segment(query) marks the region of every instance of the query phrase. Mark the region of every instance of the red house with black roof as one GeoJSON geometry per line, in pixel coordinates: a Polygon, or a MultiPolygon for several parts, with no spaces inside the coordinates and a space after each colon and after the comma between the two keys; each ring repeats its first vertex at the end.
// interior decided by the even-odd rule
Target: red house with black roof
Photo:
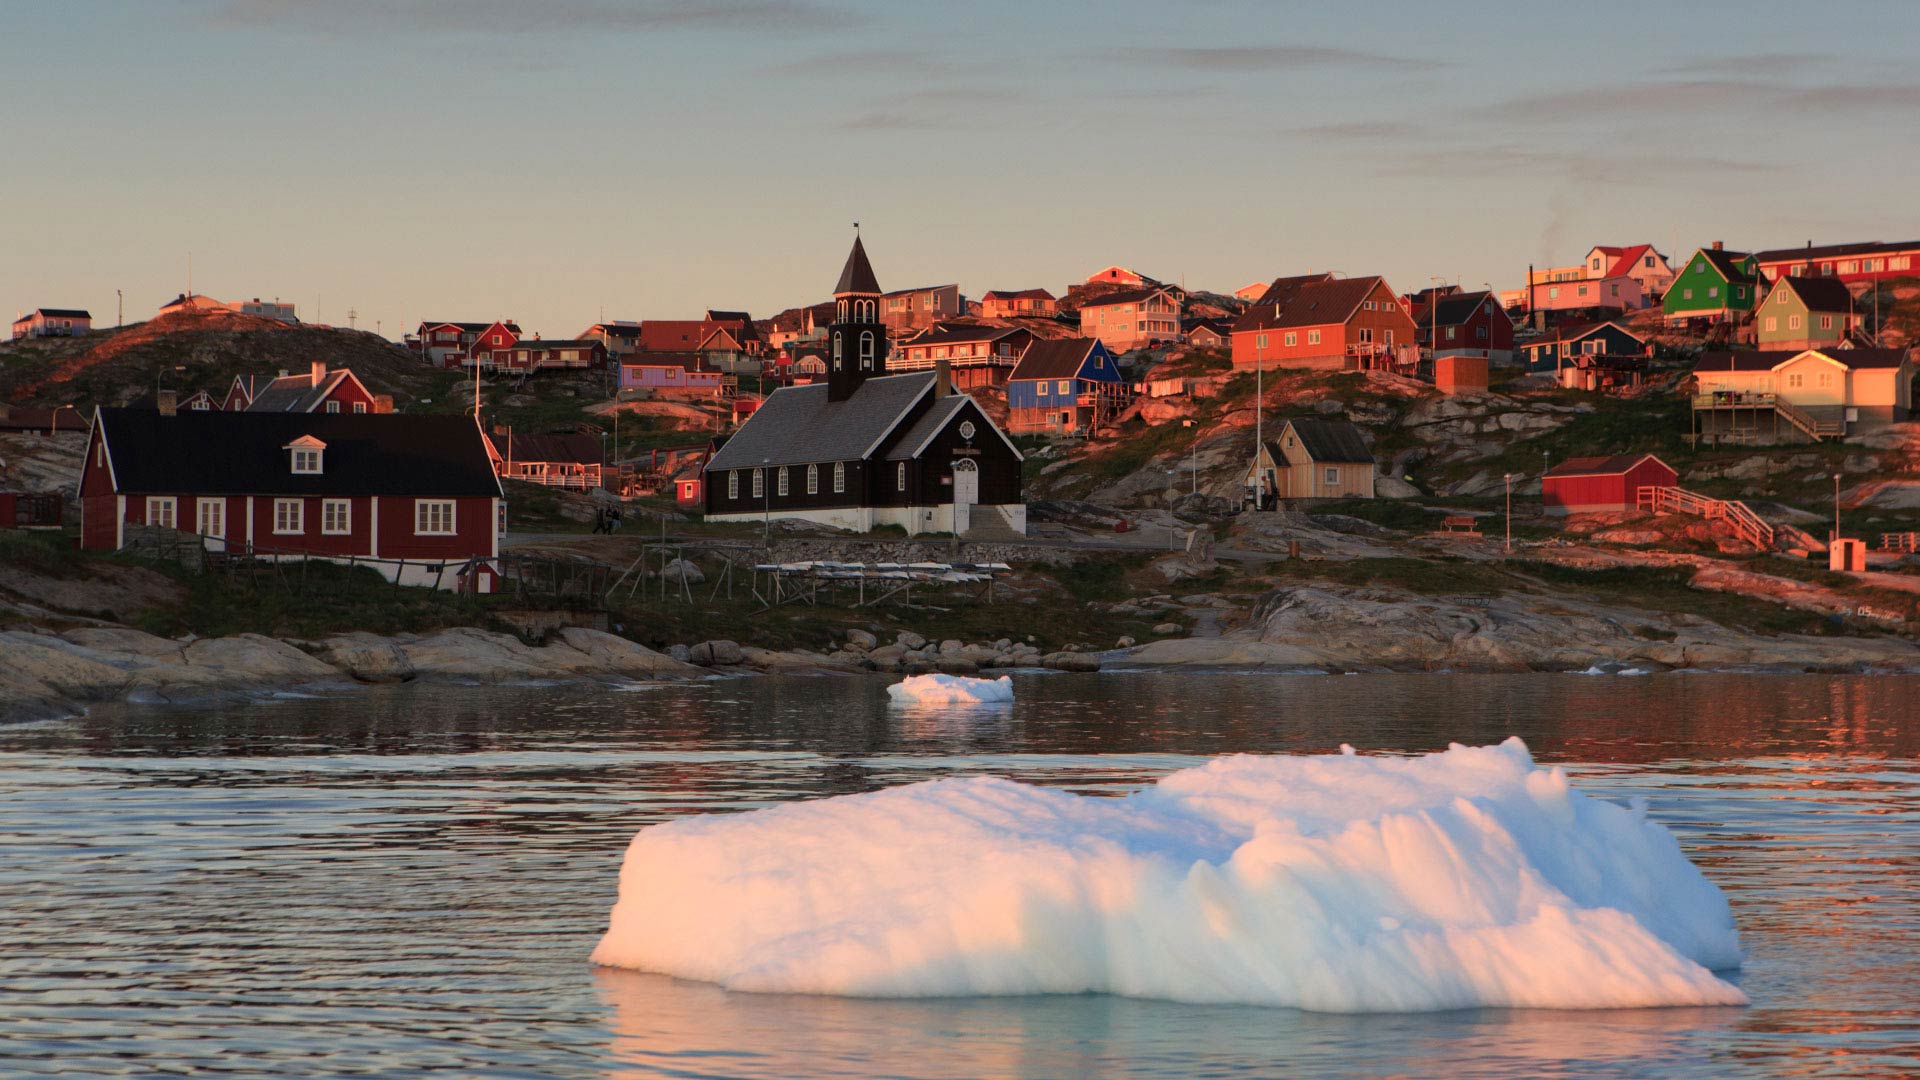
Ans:
{"type": "Polygon", "coordinates": [[[274,560],[314,558],[368,566],[400,584],[486,590],[496,573],[487,561],[497,556],[504,501],[485,439],[470,417],[455,416],[288,412],[241,412],[103,408],[95,410],[78,487],[82,512],[81,547],[111,551],[126,546],[130,526],[155,526],[198,534],[208,549],[274,560]]]}

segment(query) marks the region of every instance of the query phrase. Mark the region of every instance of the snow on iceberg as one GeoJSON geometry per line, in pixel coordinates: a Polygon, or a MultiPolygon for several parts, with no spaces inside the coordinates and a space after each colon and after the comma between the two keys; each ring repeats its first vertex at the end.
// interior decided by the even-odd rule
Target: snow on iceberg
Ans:
{"type": "Polygon", "coordinates": [[[889,685],[887,689],[891,701],[896,704],[943,704],[956,705],[1010,702],[1014,700],[1011,679],[1005,676],[995,679],[981,679],[943,674],[927,674],[906,677],[903,681],[889,685]]]}
{"type": "Polygon", "coordinates": [[[1579,1008],[1745,1004],[1743,993],[1711,972],[1739,965],[1741,952],[1727,901],[1640,806],[1625,807],[1576,792],[1561,769],[1537,767],[1519,739],[1495,747],[1461,748],[1419,758],[1230,756],[1172,774],[1127,798],[1088,797],[986,777],[947,779],[742,813],[683,818],[640,831],[628,849],[609,930],[592,955],[594,962],[720,983],[741,990],[873,996],[935,996],[1097,992],[1202,1003],[1243,1003],[1345,1012],[1431,1010],[1480,1006],[1579,1008]]]}

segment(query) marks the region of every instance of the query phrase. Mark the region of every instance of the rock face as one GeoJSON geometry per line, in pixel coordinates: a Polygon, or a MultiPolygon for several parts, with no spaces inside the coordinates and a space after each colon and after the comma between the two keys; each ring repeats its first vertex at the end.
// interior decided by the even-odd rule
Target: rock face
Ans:
{"type": "Polygon", "coordinates": [[[1894,638],[1769,637],[1736,631],[1700,618],[1612,607],[1566,597],[1435,598],[1385,590],[1341,592],[1305,587],[1278,591],[1263,599],[1245,626],[1219,639],[1177,639],[1148,643],[1131,656],[1134,662],[1180,664],[1250,664],[1348,670],[1357,668],[1478,671],[1583,670],[1606,663],[1671,668],[1757,666],[1809,670],[1902,669],[1920,666],[1920,647],[1894,638]]]}
{"type": "Polygon", "coordinates": [[[693,646],[691,652],[692,663],[701,666],[732,666],[741,664],[744,660],[745,656],[739,644],[729,640],[704,641],[693,646]]]}
{"type": "Polygon", "coordinates": [[[390,639],[367,633],[354,633],[330,638],[316,644],[316,654],[327,663],[360,681],[371,683],[388,683],[410,681],[418,675],[417,670],[403,649],[390,639]]]}

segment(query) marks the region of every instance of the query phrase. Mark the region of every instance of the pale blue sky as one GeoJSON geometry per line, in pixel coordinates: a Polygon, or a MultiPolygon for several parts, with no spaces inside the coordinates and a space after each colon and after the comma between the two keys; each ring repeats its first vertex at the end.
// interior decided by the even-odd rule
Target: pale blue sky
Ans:
{"type": "Polygon", "coordinates": [[[304,317],[344,324],[349,306],[394,338],[423,318],[514,318],[549,337],[573,334],[598,317],[691,318],[707,306],[772,311],[824,298],[859,219],[883,286],[1062,287],[1111,262],[1217,291],[1308,268],[1382,274],[1404,292],[1435,276],[1511,288],[1529,263],[1571,263],[1595,243],[1652,242],[1673,256],[1716,238],[1738,248],[1915,236],[1920,3],[1511,3],[1480,14],[1446,3],[855,2],[843,0],[25,0],[0,5],[0,307],[85,306],[110,325],[118,286],[133,321],[181,290],[190,248],[197,292],[295,299],[304,317]]]}

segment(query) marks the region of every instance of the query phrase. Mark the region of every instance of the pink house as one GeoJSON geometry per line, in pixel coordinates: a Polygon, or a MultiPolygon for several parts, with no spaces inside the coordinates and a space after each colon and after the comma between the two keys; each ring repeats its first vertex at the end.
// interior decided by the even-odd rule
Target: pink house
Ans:
{"type": "Polygon", "coordinates": [[[1561,310],[1606,307],[1637,311],[1646,306],[1645,292],[1639,280],[1634,277],[1623,275],[1537,284],[1531,288],[1532,310],[1561,310]]]}

